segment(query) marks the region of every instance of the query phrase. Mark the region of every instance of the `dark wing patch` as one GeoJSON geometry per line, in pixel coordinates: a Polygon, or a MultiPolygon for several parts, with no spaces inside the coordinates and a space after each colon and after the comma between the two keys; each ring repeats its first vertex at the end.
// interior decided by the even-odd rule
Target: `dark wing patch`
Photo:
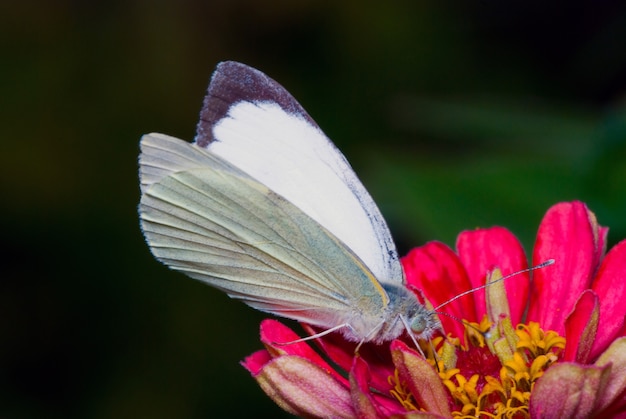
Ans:
{"type": "Polygon", "coordinates": [[[281,106],[286,112],[297,115],[307,120],[310,124],[319,129],[315,122],[289,92],[277,82],[256,69],[234,61],[227,61],[219,64],[214,72],[204,100],[196,133],[195,142],[198,146],[205,148],[214,140],[213,127],[218,121],[227,116],[228,112],[232,105],[243,101],[252,103],[263,102],[273,102],[281,106]]]}

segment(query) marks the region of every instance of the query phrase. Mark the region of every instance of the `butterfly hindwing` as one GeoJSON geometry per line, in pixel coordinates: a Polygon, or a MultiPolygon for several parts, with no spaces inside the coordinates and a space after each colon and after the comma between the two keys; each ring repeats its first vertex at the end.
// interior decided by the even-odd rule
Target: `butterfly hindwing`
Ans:
{"type": "Polygon", "coordinates": [[[325,327],[337,325],[357,309],[361,309],[359,301],[366,297],[370,307],[380,311],[388,302],[386,294],[362,261],[340,240],[286,199],[220,157],[193,144],[159,134],[150,134],[141,139],[142,153],[140,157],[142,194],[139,210],[143,231],[154,255],[171,268],[208,283],[260,310],[325,327]]]}

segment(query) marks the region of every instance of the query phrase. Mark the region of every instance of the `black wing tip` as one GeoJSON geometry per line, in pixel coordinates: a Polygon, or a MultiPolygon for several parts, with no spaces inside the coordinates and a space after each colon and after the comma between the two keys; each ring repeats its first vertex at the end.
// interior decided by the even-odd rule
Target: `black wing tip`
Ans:
{"type": "Polygon", "coordinates": [[[291,94],[281,85],[262,72],[247,65],[234,61],[225,61],[218,64],[212,76],[200,115],[200,120],[197,126],[195,142],[201,147],[205,148],[214,140],[213,127],[218,121],[227,116],[229,109],[235,104],[241,102],[273,102],[279,105],[287,112],[304,118],[318,129],[318,126],[291,94]]]}

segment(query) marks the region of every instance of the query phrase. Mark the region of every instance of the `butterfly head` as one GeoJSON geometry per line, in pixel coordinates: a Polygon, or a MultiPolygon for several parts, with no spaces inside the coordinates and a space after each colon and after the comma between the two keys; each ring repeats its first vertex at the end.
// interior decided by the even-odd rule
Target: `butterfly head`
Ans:
{"type": "Polygon", "coordinates": [[[414,293],[403,285],[387,284],[382,284],[389,297],[389,303],[385,315],[386,321],[376,335],[374,340],[379,342],[393,340],[407,331],[412,339],[428,340],[434,335],[436,331],[442,328],[436,313],[421,304],[414,293]]]}

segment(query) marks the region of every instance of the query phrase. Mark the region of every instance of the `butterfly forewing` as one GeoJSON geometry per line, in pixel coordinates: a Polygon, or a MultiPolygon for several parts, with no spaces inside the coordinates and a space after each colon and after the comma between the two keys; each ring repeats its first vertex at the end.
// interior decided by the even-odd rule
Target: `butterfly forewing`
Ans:
{"type": "Polygon", "coordinates": [[[291,95],[280,85],[262,73],[240,63],[226,62],[219,65],[213,76],[203,108],[196,138],[196,144],[211,151],[246,172],[256,180],[286,199],[330,231],[363,261],[380,282],[403,283],[403,275],[395,247],[387,226],[380,212],[344,157],[291,95]]]}

